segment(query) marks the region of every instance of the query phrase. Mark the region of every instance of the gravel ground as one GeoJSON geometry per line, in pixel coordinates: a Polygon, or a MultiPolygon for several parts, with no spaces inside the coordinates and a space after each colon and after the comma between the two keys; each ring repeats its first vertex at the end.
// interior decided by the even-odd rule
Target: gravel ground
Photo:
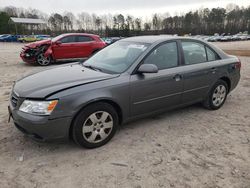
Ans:
{"type": "Polygon", "coordinates": [[[242,77],[239,85],[228,97],[227,101],[221,109],[216,111],[209,111],[198,105],[191,106],[133,122],[122,126],[110,143],[100,148],[89,150],[80,148],[71,142],[59,143],[38,143],[28,138],[14,128],[13,122],[7,123],[7,108],[9,94],[13,81],[32,72],[45,69],[41,67],[28,65],[20,61],[19,54],[22,44],[8,44],[0,43],[0,173],[0,187],[6,188],[39,187],[80,187],[127,188],[131,187],[136,188],[168,187],[185,188],[193,187],[218,188],[223,187],[250,188],[250,115],[249,111],[250,103],[250,58],[240,57],[242,64],[242,77]]]}

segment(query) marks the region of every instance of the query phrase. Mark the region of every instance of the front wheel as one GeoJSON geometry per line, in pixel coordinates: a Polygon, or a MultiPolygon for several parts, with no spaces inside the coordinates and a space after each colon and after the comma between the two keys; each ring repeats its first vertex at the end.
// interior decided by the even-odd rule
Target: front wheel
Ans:
{"type": "Polygon", "coordinates": [[[223,106],[223,105],[226,100],[228,92],[228,86],[226,82],[222,80],[218,80],[211,89],[206,99],[203,104],[204,104],[205,107],[212,110],[216,110],[223,106]]]}
{"type": "Polygon", "coordinates": [[[99,147],[107,143],[114,135],[117,129],[118,125],[118,116],[116,111],[113,107],[113,106],[107,103],[99,102],[101,103],[96,103],[86,107],[78,114],[73,124],[72,134],[74,141],[78,144],[83,147],[90,148],[94,148],[99,147]]]}
{"type": "Polygon", "coordinates": [[[51,56],[46,57],[45,58],[44,53],[41,53],[37,55],[36,61],[38,65],[44,66],[48,66],[51,62],[51,56]]]}

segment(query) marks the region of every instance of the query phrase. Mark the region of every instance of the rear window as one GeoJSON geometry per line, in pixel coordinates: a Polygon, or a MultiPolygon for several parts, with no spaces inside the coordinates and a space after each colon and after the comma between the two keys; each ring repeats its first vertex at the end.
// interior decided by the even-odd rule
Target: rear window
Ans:
{"type": "Polygon", "coordinates": [[[206,47],[208,61],[214,61],[219,59],[219,56],[212,50],[208,47],[206,47]]]}

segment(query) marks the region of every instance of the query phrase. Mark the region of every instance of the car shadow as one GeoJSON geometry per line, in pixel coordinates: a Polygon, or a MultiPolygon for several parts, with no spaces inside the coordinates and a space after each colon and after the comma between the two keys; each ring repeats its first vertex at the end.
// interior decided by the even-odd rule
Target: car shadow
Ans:
{"type": "Polygon", "coordinates": [[[175,117],[179,118],[180,115],[187,112],[188,111],[201,111],[205,110],[206,112],[206,109],[204,109],[201,103],[197,103],[192,105],[178,108],[170,110],[167,110],[159,113],[146,116],[145,117],[136,119],[126,123],[121,126],[121,130],[124,129],[129,128],[134,126],[136,127],[143,126],[144,126],[143,122],[146,121],[159,121],[167,119],[166,118],[175,117]],[[137,125],[138,123],[138,126],[137,125]]]}
{"type": "MultiPolygon", "coordinates": [[[[188,112],[192,114],[197,111],[207,111],[203,108],[202,108],[200,104],[194,104],[194,105],[182,108],[164,112],[160,113],[160,114],[148,116],[140,119],[134,120],[130,122],[124,124],[118,129],[117,133],[113,139],[106,145],[100,148],[111,147],[110,145],[116,145],[119,139],[122,138],[126,138],[127,132],[136,131],[138,131],[142,129],[145,131],[148,129],[153,128],[150,126],[155,126],[161,128],[162,125],[159,125],[159,122],[168,121],[168,119],[179,119],[182,114],[188,112]]],[[[73,142],[72,139],[61,141],[40,142],[36,141],[25,135],[24,135],[17,130],[16,129],[19,138],[20,138],[24,148],[31,151],[36,150],[37,152],[48,151],[54,153],[64,153],[72,152],[80,150],[88,150],[90,149],[83,148],[73,142]]],[[[179,125],[181,129],[184,125],[180,123],[179,125]]],[[[174,129],[178,129],[177,127],[174,129]]]]}

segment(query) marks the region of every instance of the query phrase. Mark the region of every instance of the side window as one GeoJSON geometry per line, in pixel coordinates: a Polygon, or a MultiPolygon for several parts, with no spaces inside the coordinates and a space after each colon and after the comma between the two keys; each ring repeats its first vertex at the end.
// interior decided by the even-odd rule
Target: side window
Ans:
{"type": "Polygon", "coordinates": [[[207,46],[206,48],[208,61],[214,61],[219,59],[218,55],[213,51],[209,48],[207,46]]]}
{"type": "Polygon", "coordinates": [[[178,66],[178,56],[177,43],[175,42],[168,42],[170,43],[166,43],[160,46],[153,51],[151,53],[144,61],[145,64],[155,64],[158,68],[160,70],[174,67],[178,66]]]}
{"type": "Polygon", "coordinates": [[[205,47],[203,44],[195,42],[183,41],[182,43],[183,53],[184,51],[185,64],[194,64],[206,62],[207,60],[206,54],[205,47]]]}
{"type": "Polygon", "coordinates": [[[89,42],[94,40],[90,37],[86,36],[77,36],[77,42],[89,42]]]}
{"type": "Polygon", "coordinates": [[[62,43],[71,43],[75,42],[75,36],[68,36],[63,38],[60,40],[62,43]]]}

